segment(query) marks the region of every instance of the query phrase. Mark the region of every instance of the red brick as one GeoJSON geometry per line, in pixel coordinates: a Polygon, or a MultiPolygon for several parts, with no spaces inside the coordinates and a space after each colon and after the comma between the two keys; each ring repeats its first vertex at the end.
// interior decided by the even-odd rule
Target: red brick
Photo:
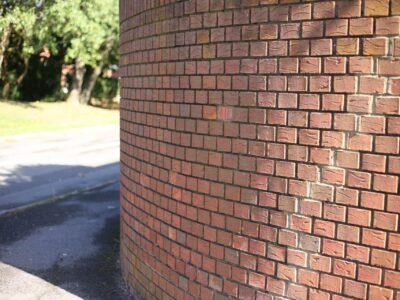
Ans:
{"type": "Polygon", "coordinates": [[[336,55],[358,55],[359,53],[360,42],[358,38],[338,38],[336,42],[336,55]]]}
{"type": "Polygon", "coordinates": [[[351,244],[347,244],[346,253],[347,253],[346,258],[360,262],[364,263],[368,263],[369,261],[370,248],[358,245],[351,244]]]}
{"type": "Polygon", "coordinates": [[[305,95],[300,95],[299,108],[302,109],[319,109],[320,106],[319,101],[319,96],[317,95],[307,94],[305,95]]]}
{"type": "Polygon", "coordinates": [[[365,207],[366,208],[370,208],[378,210],[383,210],[384,204],[384,195],[379,193],[370,192],[362,191],[361,196],[361,206],[365,207]]]}
{"type": "Polygon", "coordinates": [[[393,17],[381,18],[377,18],[376,21],[376,34],[381,35],[399,35],[400,33],[400,18],[399,16],[395,16],[393,17]]]}
{"type": "Polygon", "coordinates": [[[329,94],[324,94],[322,100],[322,108],[323,110],[332,111],[343,111],[344,109],[344,97],[343,95],[329,94]]]}
{"type": "Polygon", "coordinates": [[[291,19],[294,20],[306,20],[311,19],[311,8],[312,8],[311,4],[297,4],[299,5],[295,5],[291,6],[291,19]]]}
{"type": "MultiPolygon", "coordinates": [[[[331,258],[326,256],[322,256],[317,254],[311,254],[310,257],[310,265],[311,269],[318,271],[326,272],[330,272],[331,268],[331,258]]],[[[322,276],[321,279],[322,281],[322,276]]]]}
{"type": "Polygon", "coordinates": [[[399,154],[399,139],[398,137],[384,136],[377,136],[375,139],[375,151],[379,153],[399,154]]]}
{"type": "Polygon", "coordinates": [[[291,227],[294,231],[295,230],[306,232],[311,232],[311,219],[307,217],[305,217],[298,215],[292,215],[291,218],[291,227]]]}
{"type": "Polygon", "coordinates": [[[377,249],[373,249],[372,251],[371,258],[371,264],[375,266],[382,267],[390,269],[394,269],[396,264],[396,253],[394,252],[385,251],[377,249]]]}
{"type": "Polygon", "coordinates": [[[382,78],[368,77],[361,77],[360,80],[360,91],[361,93],[370,94],[381,94],[385,92],[386,88],[386,79],[382,78]]]}
{"type": "Polygon", "coordinates": [[[396,115],[400,114],[400,98],[398,97],[378,97],[376,101],[375,108],[376,112],[381,114],[385,114],[396,115]]]}
{"type": "Polygon", "coordinates": [[[378,247],[385,247],[386,243],[386,234],[384,231],[380,231],[371,229],[363,229],[362,239],[362,243],[366,245],[378,247]]]}
{"type": "Polygon", "coordinates": [[[378,299],[376,300],[392,299],[393,297],[393,291],[389,289],[382,288],[377,286],[370,285],[369,288],[369,293],[368,295],[369,299],[378,299]]]}
{"type": "Polygon", "coordinates": [[[350,296],[362,299],[366,299],[367,293],[367,285],[364,283],[358,282],[351,280],[347,280],[346,278],[344,285],[344,294],[350,296]]]}
{"type": "Polygon", "coordinates": [[[336,202],[338,203],[356,206],[358,205],[358,200],[359,194],[358,190],[351,189],[345,188],[338,188],[340,187],[336,188],[336,202]]]}
{"type": "Polygon", "coordinates": [[[315,57],[306,57],[300,59],[300,73],[310,73],[315,74],[321,72],[321,58],[315,57]]]}
{"type": "Polygon", "coordinates": [[[258,288],[264,289],[266,280],[265,276],[263,275],[252,272],[249,272],[249,285],[253,287],[258,288]]]}
{"type": "Polygon", "coordinates": [[[304,269],[299,269],[298,274],[298,281],[300,284],[308,286],[317,288],[319,283],[319,273],[304,269]]]}
{"type": "Polygon", "coordinates": [[[400,78],[390,78],[389,81],[389,93],[391,93],[393,95],[400,95],[400,78]]]}
{"type": "Polygon", "coordinates": [[[378,60],[378,74],[381,75],[392,75],[396,76],[400,75],[400,60],[392,60],[384,58],[382,58],[378,60]]]}
{"type": "Polygon", "coordinates": [[[384,16],[389,14],[389,0],[366,0],[364,4],[364,14],[367,16],[384,16]]]}
{"type": "Polygon", "coordinates": [[[371,211],[363,209],[359,209],[350,207],[348,209],[347,216],[347,220],[349,224],[350,224],[369,227],[371,224],[371,211]]]}
{"type": "Polygon", "coordinates": [[[400,196],[396,195],[388,195],[387,202],[387,209],[389,212],[400,213],[400,196]]]}
{"type": "Polygon", "coordinates": [[[385,131],[385,119],[384,117],[372,116],[361,116],[360,119],[360,131],[364,133],[368,133],[383,134],[385,131]]]}
{"type": "Polygon", "coordinates": [[[319,220],[315,220],[314,225],[314,230],[313,232],[314,234],[323,236],[333,238],[335,234],[335,223],[326,221],[319,220]]]}
{"type": "Polygon", "coordinates": [[[313,92],[329,92],[331,89],[330,80],[331,80],[329,76],[311,76],[310,79],[310,91],[313,92]]]}
{"type": "Polygon", "coordinates": [[[318,130],[300,129],[299,132],[299,142],[300,144],[309,145],[318,145],[320,141],[320,133],[318,130]]]}
{"type": "Polygon", "coordinates": [[[352,136],[350,136],[349,141],[349,149],[353,150],[366,151],[371,151],[372,149],[372,140],[373,142],[372,136],[364,134],[356,134],[352,136]]]}
{"type": "Polygon", "coordinates": [[[333,184],[340,184],[340,185],[344,184],[345,173],[343,169],[335,168],[324,168],[322,172],[322,180],[324,183],[333,184]]]}
{"type": "Polygon", "coordinates": [[[332,55],[333,47],[332,40],[330,39],[319,39],[317,40],[311,40],[311,55],[313,56],[317,56],[332,55]]]}
{"type": "Polygon", "coordinates": [[[350,57],[349,60],[349,69],[350,73],[370,74],[372,72],[374,64],[374,61],[372,57],[361,56],[359,57],[350,57]]]}
{"type": "Polygon", "coordinates": [[[360,17],[361,15],[361,1],[353,1],[349,2],[345,1],[346,2],[337,2],[338,12],[338,16],[341,17],[360,17]]]}
{"type": "Polygon", "coordinates": [[[374,19],[372,18],[353,18],[355,19],[350,19],[350,23],[349,32],[350,35],[369,35],[373,34],[373,25],[374,19]]]}
{"type": "Polygon", "coordinates": [[[348,33],[348,20],[346,19],[335,19],[331,20],[327,20],[325,24],[326,28],[325,35],[328,36],[346,36],[348,33]]]}
{"type": "Polygon", "coordinates": [[[358,243],[360,239],[360,229],[357,227],[348,225],[338,224],[337,229],[338,227],[337,237],[340,241],[341,240],[358,243]]]}
{"type": "Polygon", "coordinates": [[[398,215],[396,214],[380,212],[376,211],[374,215],[374,227],[391,231],[397,231],[398,225],[398,215]]]}
{"type": "Polygon", "coordinates": [[[363,154],[362,159],[362,169],[364,170],[378,172],[385,172],[386,168],[386,156],[382,155],[367,154],[363,154]]]}
{"type": "Polygon", "coordinates": [[[353,93],[356,91],[357,85],[357,77],[353,76],[335,76],[334,79],[334,88],[335,92],[342,93],[353,93]]]}
{"type": "Polygon", "coordinates": [[[324,72],[327,73],[345,73],[346,71],[346,64],[347,60],[346,57],[328,57],[324,59],[324,72]]]}
{"type": "Polygon", "coordinates": [[[374,177],[374,182],[373,186],[374,190],[379,191],[381,191],[391,193],[397,193],[398,189],[398,177],[396,176],[387,175],[375,174],[374,177]]]}
{"type": "Polygon", "coordinates": [[[336,241],[337,240],[324,239],[323,246],[323,252],[326,256],[327,255],[335,257],[344,257],[345,249],[345,244],[344,242],[336,241]]]}
{"type": "Polygon", "coordinates": [[[320,281],[320,285],[321,289],[337,293],[341,293],[342,291],[342,278],[339,277],[326,274],[321,274],[320,281]]]}
{"type": "Polygon", "coordinates": [[[278,35],[278,28],[277,24],[262,24],[260,27],[260,35],[261,39],[276,39],[278,35]]]}
{"type": "Polygon", "coordinates": [[[279,295],[283,295],[285,290],[285,282],[280,280],[276,280],[275,278],[271,277],[267,277],[267,282],[266,291],[274,293],[279,295]]]}
{"type": "Polygon", "coordinates": [[[121,265],[132,288],[138,287],[146,299],[269,299],[277,298],[332,300],[368,299],[400,299],[399,253],[400,249],[399,219],[400,207],[399,185],[400,167],[400,0],[305,1],[297,0],[215,0],[161,1],[121,0],[121,67],[122,73],[121,86],[122,169],[121,174],[121,265]]]}
{"type": "Polygon", "coordinates": [[[382,276],[382,271],[381,269],[368,266],[364,265],[359,265],[358,271],[358,275],[357,279],[360,281],[375,284],[381,284],[382,276]]]}
{"type": "Polygon", "coordinates": [[[353,131],[355,130],[356,122],[356,116],[351,114],[335,114],[334,117],[334,128],[340,130],[349,131],[353,131]]]}
{"type": "Polygon", "coordinates": [[[350,168],[354,169],[358,169],[360,164],[360,156],[358,152],[344,151],[338,151],[336,154],[336,162],[338,167],[350,168]]]}
{"type": "Polygon", "coordinates": [[[303,38],[320,37],[323,35],[323,25],[322,21],[306,21],[302,23],[302,36],[303,38]]]}
{"type": "Polygon", "coordinates": [[[368,113],[372,111],[372,98],[371,96],[351,95],[353,96],[348,96],[347,101],[347,109],[349,112],[364,113],[368,113]]]}
{"type": "Polygon", "coordinates": [[[388,269],[385,273],[384,278],[384,286],[398,289],[400,288],[400,272],[396,271],[388,271],[388,269]]]}
{"type": "Polygon", "coordinates": [[[310,115],[310,126],[313,128],[331,128],[332,116],[330,113],[313,113],[313,111],[310,115]]]}
{"type": "Polygon", "coordinates": [[[328,185],[318,184],[312,184],[311,189],[311,191],[312,197],[318,200],[328,201],[332,201],[333,195],[333,187],[328,185]]]}
{"type": "Polygon", "coordinates": [[[298,285],[293,283],[290,283],[288,287],[288,292],[287,290],[288,297],[290,297],[292,299],[301,300],[306,298],[307,296],[307,288],[303,286],[298,285]]]}
{"type": "Polygon", "coordinates": [[[383,56],[387,55],[389,48],[389,40],[386,38],[367,38],[363,39],[363,54],[366,55],[379,56],[383,56]]]}
{"type": "Polygon", "coordinates": [[[355,171],[348,171],[347,174],[347,185],[351,187],[367,189],[371,189],[371,175],[370,173],[355,171]]]}
{"type": "Polygon", "coordinates": [[[336,275],[355,279],[356,269],[356,264],[352,262],[344,260],[338,259],[334,259],[333,266],[333,273],[336,275]]]}
{"type": "Polygon", "coordinates": [[[400,132],[400,118],[388,118],[388,133],[395,134],[399,134],[400,132]]]}

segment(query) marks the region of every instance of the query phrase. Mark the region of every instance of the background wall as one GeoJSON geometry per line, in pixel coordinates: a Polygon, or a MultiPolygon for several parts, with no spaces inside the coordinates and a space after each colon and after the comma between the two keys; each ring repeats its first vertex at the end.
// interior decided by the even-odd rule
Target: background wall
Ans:
{"type": "Polygon", "coordinates": [[[396,0],[313,1],[287,0],[145,0],[121,0],[121,107],[122,214],[121,227],[122,263],[125,279],[147,299],[284,299],[400,299],[399,175],[400,171],[399,143],[400,129],[400,73],[400,2],[396,0]]]}

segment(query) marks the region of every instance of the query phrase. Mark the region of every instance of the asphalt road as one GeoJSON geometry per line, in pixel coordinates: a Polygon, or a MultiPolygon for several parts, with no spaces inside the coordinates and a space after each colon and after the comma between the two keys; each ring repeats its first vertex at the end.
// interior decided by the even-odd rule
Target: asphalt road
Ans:
{"type": "Polygon", "coordinates": [[[120,300],[131,299],[126,289],[120,274],[119,263],[119,184],[117,183],[67,198],[62,201],[42,205],[11,215],[0,217],[0,299],[25,299],[29,300],[44,299],[76,299],[70,297],[75,296],[85,299],[105,299],[120,300]],[[39,284],[19,279],[24,276],[25,272],[39,278],[51,287],[43,287],[43,283],[39,284]],[[63,296],[54,293],[54,287],[64,292],[63,296]],[[2,265],[14,267],[10,270],[1,267],[2,265]],[[43,297],[43,289],[47,291],[48,297],[43,297]],[[3,280],[9,278],[8,282],[3,280]]]}
{"type": "Polygon", "coordinates": [[[93,187],[103,183],[117,181],[119,177],[119,126],[104,126],[41,134],[34,134],[10,137],[0,137],[0,214],[5,211],[37,201],[56,196],[93,187]]]}
{"type": "Polygon", "coordinates": [[[120,274],[119,260],[119,129],[116,125],[60,132],[9,137],[0,137],[0,299],[5,300],[23,299],[30,300],[63,299],[132,299],[126,289],[120,274]]]}

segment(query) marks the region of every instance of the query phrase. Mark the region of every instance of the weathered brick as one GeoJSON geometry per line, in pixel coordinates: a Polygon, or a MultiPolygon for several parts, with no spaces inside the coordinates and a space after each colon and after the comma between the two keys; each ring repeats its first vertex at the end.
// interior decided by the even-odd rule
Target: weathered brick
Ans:
{"type": "Polygon", "coordinates": [[[365,0],[364,9],[364,14],[367,16],[387,16],[389,13],[389,0],[365,0]]]}
{"type": "Polygon", "coordinates": [[[121,265],[130,287],[138,289],[145,299],[316,299],[320,300],[359,299],[398,299],[400,286],[399,263],[400,240],[399,227],[400,199],[399,195],[400,157],[400,0],[305,1],[295,0],[218,0],[160,1],[121,0],[121,170],[121,265]]]}

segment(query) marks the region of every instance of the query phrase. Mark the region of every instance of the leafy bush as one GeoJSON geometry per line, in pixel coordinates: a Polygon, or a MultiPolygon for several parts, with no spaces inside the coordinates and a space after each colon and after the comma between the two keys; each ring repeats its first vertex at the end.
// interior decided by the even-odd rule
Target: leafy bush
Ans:
{"type": "Polygon", "coordinates": [[[119,87],[119,83],[117,79],[113,78],[109,78],[99,77],[96,82],[93,92],[93,97],[99,100],[110,100],[116,97],[117,96],[119,87]]]}

